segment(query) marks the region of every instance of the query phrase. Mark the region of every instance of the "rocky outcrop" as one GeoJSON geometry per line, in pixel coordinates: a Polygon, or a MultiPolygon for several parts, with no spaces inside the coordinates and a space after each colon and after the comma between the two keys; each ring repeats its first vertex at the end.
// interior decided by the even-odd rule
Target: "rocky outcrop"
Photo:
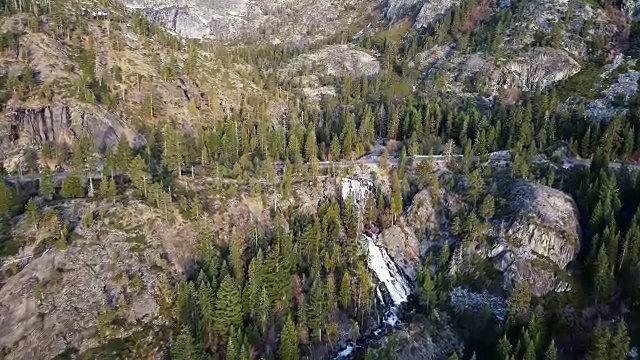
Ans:
{"type": "Polygon", "coordinates": [[[640,21],[640,0],[622,0],[620,7],[622,11],[629,20],[636,21],[640,21]]]}
{"type": "Polygon", "coordinates": [[[378,235],[377,243],[385,248],[390,256],[396,264],[403,272],[405,276],[412,280],[416,280],[418,270],[421,265],[421,258],[420,243],[414,232],[399,221],[398,224],[384,230],[378,235]]]}
{"type": "Polygon", "coordinates": [[[427,27],[433,23],[433,22],[441,17],[446,14],[448,10],[460,3],[460,0],[427,0],[422,7],[418,15],[414,24],[414,28],[420,28],[427,27]]]}
{"type": "MultiPolygon", "coordinates": [[[[0,352],[6,360],[52,359],[61,354],[70,351],[82,352],[100,346],[105,335],[109,338],[122,338],[146,327],[160,326],[164,321],[159,314],[160,284],[159,276],[163,273],[171,274],[163,258],[165,251],[157,241],[160,235],[145,236],[145,221],[152,217],[153,211],[144,206],[131,205],[125,209],[118,207],[116,212],[107,212],[106,220],[97,222],[91,230],[78,226],[72,236],[73,242],[65,249],[58,248],[44,238],[36,246],[23,250],[22,259],[27,259],[27,264],[22,264],[17,273],[5,279],[0,291],[0,352]],[[101,324],[103,335],[98,335],[99,311],[108,309],[116,321],[101,324]],[[113,228],[125,227],[124,231],[113,228]],[[24,256],[28,251],[32,257],[24,256]]],[[[31,225],[22,223],[20,228],[23,235],[31,235],[31,225]]],[[[11,265],[10,259],[0,259],[4,273],[11,265]]],[[[71,216],[68,209],[57,209],[67,217],[71,216]]],[[[79,219],[72,219],[72,225],[79,219]]]]}
{"type": "Polygon", "coordinates": [[[406,14],[415,6],[419,4],[421,0],[388,0],[385,10],[385,15],[389,20],[394,20],[406,14]]]}
{"type": "Polygon", "coordinates": [[[194,38],[234,39],[244,36],[266,38],[276,43],[283,41],[299,44],[308,43],[317,36],[334,34],[363,13],[357,10],[362,6],[368,6],[365,0],[348,0],[340,2],[329,0],[277,0],[273,1],[225,0],[118,0],[131,9],[139,9],[147,18],[160,24],[169,30],[184,36],[194,38]]]}
{"type": "Polygon", "coordinates": [[[374,56],[351,45],[329,45],[315,52],[299,56],[286,66],[281,72],[292,74],[308,71],[315,74],[329,75],[341,77],[350,76],[355,78],[363,76],[370,76],[376,74],[380,71],[380,64],[374,56]]]}
{"type": "Polygon", "coordinates": [[[120,137],[125,136],[133,146],[139,146],[145,143],[144,138],[124,125],[115,115],[107,113],[92,113],[67,105],[59,104],[36,108],[20,108],[10,109],[5,116],[5,120],[0,123],[0,148],[7,154],[24,146],[40,147],[45,143],[57,143],[70,145],[84,133],[89,134],[97,150],[102,150],[108,147],[114,148],[120,137]]]}
{"type": "Polygon", "coordinates": [[[327,76],[334,77],[347,77],[358,78],[364,76],[368,77],[377,74],[380,70],[380,64],[376,57],[351,45],[329,45],[315,52],[298,56],[285,66],[278,72],[278,76],[282,79],[290,79],[290,83],[299,89],[305,94],[321,96],[323,94],[330,94],[336,91],[330,87],[322,86],[322,79],[327,76]]]}
{"type": "Polygon", "coordinates": [[[562,291],[567,289],[568,285],[565,281],[567,267],[576,257],[580,249],[581,232],[579,222],[579,214],[575,203],[569,195],[553,188],[526,182],[518,182],[513,187],[507,200],[512,210],[509,222],[497,231],[498,238],[495,244],[487,250],[486,256],[493,261],[495,267],[503,273],[505,288],[510,289],[520,282],[527,282],[534,295],[541,296],[551,291],[562,291]]]}
{"type": "Polygon", "coordinates": [[[462,67],[457,80],[462,83],[470,81],[475,83],[478,89],[485,92],[494,93],[501,89],[517,89],[529,91],[534,90],[538,87],[543,89],[554,83],[567,78],[579,72],[581,67],[568,53],[563,50],[551,48],[535,48],[519,56],[514,59],[502,64],[481,54],[476,54],[468,58],[462,67]]]}

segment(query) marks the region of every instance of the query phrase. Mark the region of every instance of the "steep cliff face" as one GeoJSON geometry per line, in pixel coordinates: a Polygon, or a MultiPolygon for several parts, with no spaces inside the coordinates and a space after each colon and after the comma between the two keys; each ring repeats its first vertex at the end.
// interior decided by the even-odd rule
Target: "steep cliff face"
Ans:
{"type": "Polygon", "coordinates": [[[534,48],[512,60],[500,64],[497,60],[488,58],[481,54],[476,54],[468,58],[463,65],[457,80],[460,82],[473,81],[480,90],[494,93],[502,89],[509,89],[514,88],[527,91],[534,90],[538,86],[543,89],[580,71],[581,67],[568,53],[563,50],[550,48],[534,48]]]}
{"type": "Polygon", "coordinates": [[[144,138],[121,123],[117,117],[108,113],[91,113],[63,104],[35,108],[16,108],[6,113],[5,119],[0,125],[0,147],[7,155],[23,146],[41,147],[43,143],[58,143],[71,145],[81,134],[85,133],[89,134],[98,150],[102,150],[108,147],[114,147],[122,136],[126,137],[132,145],[137,146],[144,144],[144,138]]]}
{"type": "Polygon", "coordinates": [[[407,277],[412,280],[416,280],[418,270],[421,264],[421,255],[420,243],[414,232],[404,224],[401,220],[397,225],[393,226],[382,231],[378,238],[378,242],[388,251],[389,255],[400,268],[407,277]]]}
{"type": "Polygon", "coordinates": [[[510,220],[503,230],[498,230],[498,239],[495,245],[488,249],[486,254],[494,263],[495,267],[503,273],[505,285],[508,289],[521,282],[527,282],[532,292],[536,295],[541,296],[551,291],[562,291],[567,289],[568,285],[564,280],[567,267],[576,257],[580,249],[581,232],[579,222],[579,214],[575,203],[569,195],[558,190],[535,184],[524,182],[518,182],[512,188],[508,199],[512,212],[510,220]]]}
{"type": "Polygon", "coordinates": [[[441,17],[449,10],[454,6],[458,5],[461,2],[458,0],[427,0],[421,8],[419,12],[413,27],[420,28],[426,27],[428,26],[441,17]]]}
{"type": "Polygon", "coordinates": [[[141,9],[144,15],[154,21],[181,35],[192,38],[204,38],[229,39],[241,36],[253,36],[259,34],[273,41],[286,41],[298,43],[304,43],[317,37],[333,34],[361,15],[360,7],[374,6],[365,0],[351,0],[339,2],[331,0],[280,0],[272,1],[260,0],[256,1],[242,0],[119,0],[129,8],[141,9]]]}
{"type": "Polygon", "coordinates": [[[416,6],[418,6],[421,2],[421,0],[388,0],[386,4],[385,11],[385,15],[389,20],[394,20],[406,14],[410,14],[411,10],[416,6]]]}

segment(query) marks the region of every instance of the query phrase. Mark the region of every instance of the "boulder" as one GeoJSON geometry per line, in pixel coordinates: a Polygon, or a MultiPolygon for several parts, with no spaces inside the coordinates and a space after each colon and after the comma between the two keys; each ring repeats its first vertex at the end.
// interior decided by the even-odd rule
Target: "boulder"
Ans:
{"type": "Polygon", "coordinates": [[[505,288],[510,289],[525,281],[536,296],[541,296],[551,291],[565,291],[568,287],[565,277],[568,265],[575,259],[580,249],[581,230],[579,223],[579,213],[575,203],[569,195],[559,190],[544,186],[527,182],[517,182],[512,188],[508,199],[512,212],[507,223],[496,231],[498,235],[496,243],[485,253],[493,262],[495,267],[503,273],[505,288]]]}

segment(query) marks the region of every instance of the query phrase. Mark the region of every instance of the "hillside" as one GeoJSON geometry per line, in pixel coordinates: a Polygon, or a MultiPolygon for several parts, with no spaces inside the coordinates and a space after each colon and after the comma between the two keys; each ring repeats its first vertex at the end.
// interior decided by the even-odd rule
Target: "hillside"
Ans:
{"type": "Polygon", "coordinates": [[[561,359],[626,360],[640,343],[640,214],[640,62],[640,3],[581,0],[451,0],[247,1],[243,0],[133,1],[0,0],[0,259],[0,359],[284,359],[561,359]]]}

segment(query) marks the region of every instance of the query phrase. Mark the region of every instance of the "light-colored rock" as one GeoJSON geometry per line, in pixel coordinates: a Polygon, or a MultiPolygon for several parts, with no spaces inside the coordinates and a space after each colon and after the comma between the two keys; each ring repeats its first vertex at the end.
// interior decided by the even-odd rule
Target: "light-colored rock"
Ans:
{"type": "Polygon", "coordinates": [[[512,188],[508,201],[513,212],[504,228],[498,231],[498,242],[488,250],[487,255],[493,261],[496,268],[503,273],[506,288],[510,289],[520,282],[528,282],[531,292],[540,297],[550,291],[562,291],[568,289],[564,279],[564,275],[570,262],[574,260],[580,249],[581,230],[579,223],[579,214],[575,203],[569,195],[553,188],[526,182],[518,182],[512,188]]]}
{"type": "Polygon", "coordinates": [[[420,28],[427,27],[433,23],[436,20],[442,16],[451,8],[459,4],[460,0],[426,0],[419,13],[414,24],[414,28],[420,28]]]}
{"type": "Polygon", "coordinates": [[[487,92],[496,94],[500,89],[517,89],[531,91],[539,87],[543,89],[554,83],[567,78],[579,72],[581,67],[566,51],[550,48],[534,48],[526,53],[518,56],[514,59],[502,64],[482,54],[475,54],[469,57],[464,64],[458,77],[458,82],[475,81],[477,87],[487,92]]]}
{"type": "MultiPolygon", "coordinates": [[[[114,326],[109,334],[110,338],[127,336],[144,325],[149,326],[164,323],[159,314],[159,277],[164,250],[157,241],[161,235],[146,236],[133,232],[107,230],[108,226],[101,222],[89,230],[79,227],[74,235],[72,243],[64,250],[57,249],[52,244],[34,253],[33,247],[24,251],[32,253],[20,265],[18,273],[8,277],[0,290],[0,349],[6,350],[5,359],[10,360],[51,359],[71,349],[81,352],[101,345],[96,329],[99,310],[105,307],[113,310],[125,326],[114,326]],[[137,286],[131,285],[136,277],[137,286]],[[125,298],[126,306],[122,302],[125,298]]],[[[137,222],[151,217],[153,211],[144,206],[132,205],[128,208],[133,214],[121,209],[117,216],[137,215],[121,221],[134,222],[140,226],[140,234],[144,234],[145,226],[137,222]],[[136,211],[146,211],[143,216],[136,211]]],[[[19,229],[22,234],[30,234],[29,225],[23,223],[19,229]]],[[[69,216],[69,209],[60,207],[59,211],[69,216]]],[[[4,271],[9,259],[2,258],[4,271]]],[[[166,274],[172,273],[166,268],[166,274]]]]}
{"type": "Polygon", "coordinates": [[[423,0],[388,0],[387,5],[385,9],[385,15],[388,19],[393,20],[404,15],[413,7],[421,2],[423,0]]]}
{"type": "Polygon", "coordinates": [[[351,45],[330,45],[312,53],[302,55],[294,59],[286,66],[281,71],[281,76],[303,73],[302,76],[308,76],[311,74],[318,75],[317,74],[337,76],[341,77],[346,76],[350,76],[356,78],[363,76],[371,76],[380,72],[380,64],[374,56],[351,45]],[[309,74],[304,74],[308,71],[309,74]]]}
{"type": "Polygon", "coordinates": [[[6,155],[22,147],[29,146],[38,148],[47,142],[71,145],[84,133],[90,136],[97,150],[102,150],[108,147],[115,148],[119,138],[125,136],[132,146],[136,147],[146,144],[145,140],[141,135],[127,127],[117,116],[93,108],[99,112],[91,113],[84,109],[65,104],[59,104],[36,108],[21,108],[9,109],[5,116],[5,120],[0,125],[0,147],[6,155]]]}
{"type": "Polygon", "coordinates": [[[620,8],[627,18],[633,21],[640,21],[640,0],[622,0],[620,8]]]}
{"type": "Polygon", "coordinates": [[[320,37],[333,34],[341,30],[354,19],[362,15],[359,7],[368,5],[365,0],[349,0],[337,3],[331,0],[174,0],[118,0],[130,9],[139,9],[147,18],[160,24],[171,31],[187,37],[196,38],[232,39],[244,36],[259,37],[299,44],[307,44],[320,37]]]}
{"type": "Polygon", "coordinates": [[[412,280],[416,280],[418,270],[421,265],[421,260],[420,243],[414,232],[410,228],[406,227],[403,223],[399,222],[398,224],[382,231],[378,238],[378,243],[386,249],[389,255],[393,260],[401,269],[406,277],[412,280]]]}

